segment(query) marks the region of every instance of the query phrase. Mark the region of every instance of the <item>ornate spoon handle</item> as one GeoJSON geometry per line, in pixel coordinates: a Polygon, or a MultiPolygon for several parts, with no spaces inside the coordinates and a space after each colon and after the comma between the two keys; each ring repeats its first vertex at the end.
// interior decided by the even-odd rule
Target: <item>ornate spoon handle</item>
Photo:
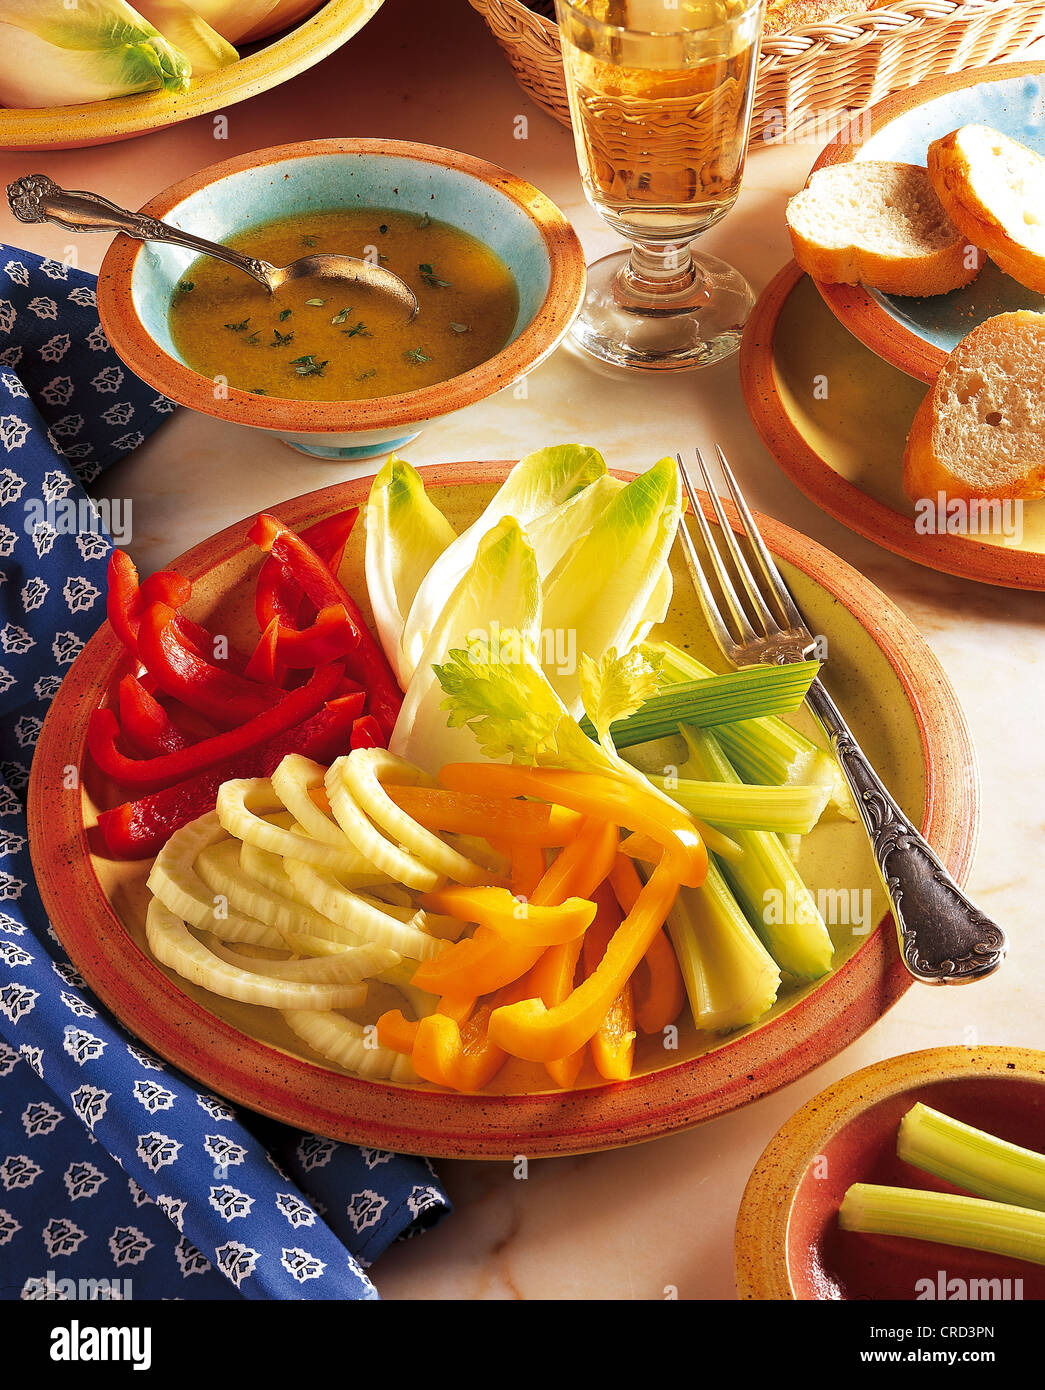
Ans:
{"type": "Polygon", "coordinates": [[[85,191],[62,189],[46,175],[32,174],[18,179],[7,187],[8,200],[16,219],[28,223],[49,221],[75,232],[110,231],[121,232],[137,240],[163,242],[212,256],[241,270],[268,287],[272,287],[269,277],[274,268],[266,261],[242,254],[222,245],[180,230],[148,215],[123,209],[97,194],[85,191]]]}
{"type": "Polygon", "coordinates": [[[842,767],[871,840],[878,869],[891,900],[902,956],[909,971],[920,981],[932,984],[959,984],[986,977],[999,966],[1007,950],[1006,934],[963,894],[917,829],[913,826],[878,777],[824,686],[817,678],[808,691],[808,702],[826,731],[842,767]]]}

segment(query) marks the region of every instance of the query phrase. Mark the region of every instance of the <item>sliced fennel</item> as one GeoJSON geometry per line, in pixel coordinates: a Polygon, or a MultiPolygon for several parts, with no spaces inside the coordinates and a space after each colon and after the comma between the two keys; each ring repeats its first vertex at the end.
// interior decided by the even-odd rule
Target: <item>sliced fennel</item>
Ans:
{"type": "MultiPolygon", "coordinates": [[[[549,633],[575,633],[576,650],[599,660],[608,649],[626,650],[661,579],[676,534],[681,510],[681,483],[675,460],[666,458],[626,483],[556,564],[544,584],[543,628],[549,633]]],[[[545,671],[563,701],[576,717],[582,710],[578,664],[559,666],[545,653],[545,671]]]]}
{"type": "Polygon", "coordinates": [[[457,539],[452,526],[427,496],[421,477],[409,464],[392,454],[374,480],[366,508],[365,576],[378,637],[403,690],[407,688],[414,666],[407,661],[401,645],[406,619],[422,581],[442,553],[457,539]]]}
{"type": "MultiPolygon", "coordinates": [[[[566,502],[573,494],[606,473],[605,462],[596,449],[572,444],[543,448],[523,458],[510,472],[478,519],[439,556],[420,585],[406,620],[402,641],[404,658],[411,672],[421,664],[425,646],[446,603],[474,561],[481,541],[502,521],[510,517],[521,527],[566,502]]],[[[491,616],[503,616],[492,610],[485,617],[487,627],[491,616]]]]}
{"type": "Polygon", "coordinates": [[[217,816],[230,835],[284,857],[290,857],[346,874],[374,874],[375,867],[348,838],[344,840],[343,848],[321,842],[297,829],[286,829],[264,818],[279,803],[268,779],[233,779],[222,784],[217,795],[217,816]]]}
{"type": "Polygon", "coordinates": [[[404,923],[395,915],[398,910],[386,904],[381,905],[347,889],[328,871],[298,861],[286,860],[285,868],[292,881],[310,903],[322,921],[306,930],[308,935],[353,945],[360,938],[387,947],[412,960],[418,961],[433,958],[446,948],[446,942],[421,930],[419,915],[404,923]]]}
{"type": "Polygon", "coordinates": [[[720,827],[772,831],[789,835],[808,834],[818,821],[830,796],[830,788],[826,786],[760,786],[693,780],[683,777],[646,774],[652,783],[668,793],[676,802],[693,815],[720,827]]]}
{"type": "Polygon", "coordinates": [[[288,1009],[283,1011],[283,1017],[291,1031],[320,1055],[350,1071],[368,1079],[386,1079],[401,1083],[416,1082],[418,1078],[409,1057],[376,1043],[376,1029],[369,1029],[338,1014],[304,1009],[288,1009]]]}
{"type": "Polygon", "coordinates": [[[921,1103],[916,1103],[904,1116],[898,1131],[897,1154],[903,1161],[980,1197],[1003,1203],[1045,1211],[1045,1155],[1010,1143],[941,1113],[921,1103]]]}
{"type": "MultiPolygon", "coordinates": [[[[206,23],[231,43],[253,38],[256,33],[280,6],[280,0],[192,0],[192,7],[206,23]]],[[[303,11],[306,6],[298,5],[303,11]]]]}
{"type": "Polygon", "coordinates": [[[1045,1265],[1045,1212],[978,1198],[939,1192],[857,1183],[848,1188],[839,1210],[839,1224],[843,1230],[899,1236],[979,1250],[1045,1265]]]}
{"type": "Polygon", "coordinates": [[[468,734],[446,719],[436,672],[452,649],[467,649],[494,662],[511,664],[514,653],[509,645],[515,632],[534,645],[541,631],[541,592],[534,551],[517,520],[507,516],[477,541],[474,558],[433,622],[423,654],[407,689],[389,746],[394,753],[433,773],[446,763],[475,757],[475,746],[468,734]]]}
{"type": "Polygon", "coordinates": [[[188,930],[183,921],[170,912],[158,898],[152,898],[146,918],[146,939],[155,958],[190,982],[223,997],[266,1007],[281,1008],[333,1009],[357,1007],[366,1000],[366,985],[320,984],[278,979],[230,963],[214,954],[188,930]]]}
{"type": "Polygon", "coordinates": [[[173,914],[200,929],[220,934],[222,939],[275,948],[284,944],[278,933],[252,915],[237,911],[219,899],[200,877],[195,866],[199,855],[209,847],[225,842],[232,844],[218,820],[216,812],[210,812],[181,828],[171,836],[156,857],[147,881],[148,888],[173,914]]]}
{"type": "Polygon", "coordinates": [[[739,908],[717,864],[712,859],[704,885],[697,889],[681,888],[666,924],[677,958],[696,1026],[703,1030],[719,1032],[736,1030],[756,1022],[774,1005],[780,983],[780,971],[739,908]]]}
{"type": "Polygon", "coordinates": [[[217,956],[228,963],[268,977],[296,982],[336,985],[351,985],[398,968],[401,959],[395,951],[368,943],[340,951],[336,954],[297,960],[282,960],[260,959],[230,950],[209,932],[203,939],[205,945],[217,956]]]}
{"type": "Polygon", "coordinates": [[[488,872],[402,811],[386,794],[381,784],[382,777],[401,785],[436,785],[435,780],[422,773],[414,766],[382,748],[355,749],[342,762],[345,784],[366,816],[387,836],[406,851],[438,873],[460,883],[478,885],[488,882],[488,872]]]}
{"type": "Polygon", "coordinates": [[[0,104],[11,107],[50,107],[92,102],[139,92],[160,91],[181,92],[189,85],[190,61],[132,7],[121,0],[79,0],[69,5],[38,0],[4,0],[0,7],[0,104]]]}
{"type": "MultiPolygon", "coordinates": [[[[750,922],[781,969],[800,979],[816,979],[830,971],[834,946],[815,899],[795,869],[778,836],[772,832],[731,829],[731,834],[743,851],[741,859],[723,862],[724,871],[750,922]]],[[[684,727],[682,731],[690,752],[690,766],[703,779],[738,785],[739,779],[713,734],[701,729],[684,727]]]]}
{"type": "MultiPolygon", "coordinates": [[[[313,934],[320,933],[326,925],[320,915],[311,908],[271,890],[256,881],[241,863],[240,842],[227,840],[202,850],[196,860],[196,872],[215,897],[225,899],[233,910],[250,915],[263,922],[280,935],[281,943],[287,931],[313,934]]],[[[223,925],[220,921],[209,929],[225,940],[223,925]]]]}

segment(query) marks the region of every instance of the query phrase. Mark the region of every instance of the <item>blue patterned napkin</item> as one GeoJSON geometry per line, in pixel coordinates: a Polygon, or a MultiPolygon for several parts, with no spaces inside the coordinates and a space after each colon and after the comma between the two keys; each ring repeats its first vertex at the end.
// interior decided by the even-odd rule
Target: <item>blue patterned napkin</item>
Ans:
{"type": "Polygon", "coordinates": [[[130,518],[92,508],[83,487],[144,439],[174,407],[130,374],[111,350],[96,316],[93,276],[0,244],[0,1298],[208,1298],[372,1299],[378,1296],[364,1269],[391,1243],[435,1224],[450,1206],[428,1161],[343,1145],[235,1111],[144,1050],[87,990],[48,923],[32,877],[23,804],[32,753],[46,710],[69,666],[105,615],[106,564],[112,547],[107,520],[118,536],[130,518]]]}

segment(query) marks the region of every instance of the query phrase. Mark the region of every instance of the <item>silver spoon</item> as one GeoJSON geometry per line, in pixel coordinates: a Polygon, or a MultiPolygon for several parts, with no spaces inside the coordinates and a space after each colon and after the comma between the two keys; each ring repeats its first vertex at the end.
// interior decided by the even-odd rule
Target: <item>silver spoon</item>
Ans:
{"type": "Polygon", "coordinates": [[[123,209],[93,192],[62,189],[46,175],[28,174],[7,187],[8,202],[15,217],[25,223],[53,222],[74,232],[117,231],[141,241],[158,241],[212,256],[245,272],[273,292],[289,281],[305,277],[320,277],[365,285],[401,304],[408,323],[419,309],[414,293],[400,277],[383,267],[360,258],[331,254],[308,255],[283,268],[176,228],[148,215],[123,209]]]}

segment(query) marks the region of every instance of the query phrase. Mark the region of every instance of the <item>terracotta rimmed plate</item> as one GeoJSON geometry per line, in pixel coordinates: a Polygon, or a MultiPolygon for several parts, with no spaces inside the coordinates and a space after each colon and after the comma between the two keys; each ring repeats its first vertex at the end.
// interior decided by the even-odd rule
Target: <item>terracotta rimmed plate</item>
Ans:
{"type": "MultiPolygon", "coordinates": [[[[662,1136],[746,1103],[790,1081],[848,1045],[910,986],[880,888],[862,914],[870,930],[837,929],[838,968],[822,982],[788,991],[763,1024],[722,1041],[681,1028],[677,1051],[666,1053],[651,1039],[637,1057],[637,1076],[616,1086],[585,1077],[574,1092],[553,1091],[543,1069],[512,1062],[497,1079],[501,1094],[462,1095],[360,1080],[325,1065],[287,1032],[274,1012],[221,1001],[167,975],[142,949],[147,865],[121,865],[92,855],[89,831],[98,805],[121,799],[86,775],[79,791],[64,791],[66,765],[83,762],[87,719],[108,690],[119,656],[116,642],[106,624],[75,661],[49,712],[34,756],[29,791],[30,841],[39,890],[59,936],[90,985],[137,1036],[191,1076],[236,1102],[317,1133],[384,1148],[442,1156],[494,1158],[590,1151],[662,1136]]],[[[765,517],[763,534],[779,558],[814,631],[826,635],[833,654],[827,681],[885,779],[957,879],[963,880],[971,864],[978,824],[978,776],[964,716],[939,664],[904,615],[858,573],[814,543],[765,517]]],[[[191,612],[235,640],[253,625],[253,580],[261,553],[244,546],[245,521],[218,533],[171,564],[194,581],[191,612]]],[[[863,829],[839,820],[816,828],[801,866],[811,887],[839,888],[876,883],[863,829]]],[[[421,470],[432,497],[458,528],[472,521],[512,465],[503,462],[431,466],[421,470]]],[[[719,667],[682,562],[665,634],[719,667]]],[[[273,510],[299,528],[343,507],[365,502],[370,480],[353,480],[284,503],[273,510]]],[[[356,527],[341,576],[362,600],[362,526],[356,527]]]]}
{"type": "Polygon", "coordinates": [[[760,1158],[747,1185],[738,1216],[735,1251],[737,1288],[741,1298],[761,1300],[903,1300],[977,1297],[968,1291],[972,1280],[1009,1281],[1007,1298],[1045,1299],[1045,1268],[1026,1262],[919,1240],[840,1231],[836,1214],[848,1185],[858,1181],[952,1192],[959,1190],[898,1160],[895,1135],[902,1116],[918,1101],[1016,1144],[1040,1151],[1045,1130],[1045,1052],[1008,1047],[945,1047],[892,1057],[850,1075],[813,1098],[778,1131],[760,1158]]]}
{"type": "Polygon", "coordinates": [[[263,40],[235,64],[193,79],[185,93],[144,93],[80,105],[46,108],[0,109],[0,149],[13,150],[78,148],[124,140],[235,104],[281,84],[322,60],[349,40],[380,8],[384,0],[329,0],[318,11],[280,37],[263,40]]]}
{"type": "Polygon", "coordinates": [[[923,530],[924,519],[901,489],[902,461],[908,429],[927,388],[876,356],[833,318],[810,280],[793,261],[778,274],[762,294],[746,326],[740,354],[741,383],[747,409],[767,449],[794,484],[825,512],[860,534],[898,554],[944,572],[1011,588],[1045,589],[1045,501],[1025,502],[1016,510],[1009,504],[997,516],[1012,531],[966,535],[923,530]]]}
{"type": "MultiPolygon", "coordinates": [[[[929,143],[964,124],[981,124],[1000,131],[1045,155],[1045,64],[1040,60],[947,74],[889,96],[865,113],[868,133],[859,144],[841,134],[827,145],[812,168],[869,159],[897,160],[925,165],[929,143]]],[[[933,382],[950,352],[971,329],[989,317],[1016,309],[1045,310],[1045,297],[1025,288],[988,261],[973,284],[946,295],[918,298],[887,295],[858,286],[817,284],[830,309],[859,339],[896,368],[923,381],[933,382]]]]}

